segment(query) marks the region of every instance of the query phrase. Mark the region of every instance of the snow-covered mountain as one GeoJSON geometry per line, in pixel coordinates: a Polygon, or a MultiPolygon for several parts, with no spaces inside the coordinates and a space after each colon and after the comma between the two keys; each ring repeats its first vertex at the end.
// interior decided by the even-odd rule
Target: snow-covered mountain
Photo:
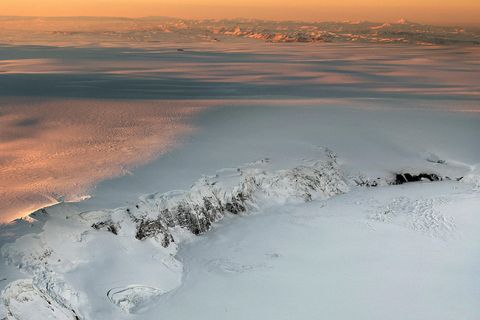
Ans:
{"type": "MultiPolygon", "coordinates": [[[[161,281],[154,281],[147,286],[126,283],[124,287],[111,288],[105,292],[111,302],[127,312],[133,312],[143,307],[151,300],[178,287],[181,282],[182,266],[174,257],[178,243],[189,237],[206,232],[227,214],[245,214],[266,205],[291,201],[308,201],[327,198],[348,191],[348,187],[342,176],[334,155],[328,150],[325,159],[309,165],[302,165],[273,172],[269,171],[269,160],[265,159],[242,167],[220,170],[216,175],[202,178],[188,190],[148,195],[131,207],[81,213],[65,217],[63,210],[56,208],[52,211],[47,208],[34,213],[29,217],[34,221],[46,220],[42,233],[27,235],[2,248],[2,255],[6,262],[17,267],[33,277],[29,280],[19,280],[8,285],[2,296],[6,313],[17,319],[27,319],[39,310],[46,316],[69,319],[76,317],[81,319],[94,317],[88,310],[88,296],[74,288],[64,276],[70,272],[84,268],[90,268],[90,264],[100,262],[91,251],[101,238],[133,248],[141,244],[137,240],[150,242],[150,249],[155,258],[136,266],[136,272],[149,267],[161,274],[161,281]]],[[[100,276],[105,282],[108,274],[100,276]]],[[[138,255],[138,259],[145,260],[145,256],[138,255]]],[[[105,243],[100,250],[108,249],[105,243]]],[[[136,255],[146,251],[140,250],[136,255]]],[[[118,259],[111,256],[109,260],[118,259]]],[[[126,268],[123,272],[131,272],[126,268]]]]}
{"type": "MultiPolygon", "coordinates": [[[[306,159],[301,163],[291,162],[291,166],[279,170],[275,159],[264,159],[233,168],[222,169],[214,175],[201,178],[189,189],[143,196],[136,204],[112,210],[91,211],[68,214],[68,205],[60,205],[40,210],[30,215],[30,223],[42,225],[42,232],[25,235],[2,247],[1,255],[9,265],[16,266],[29,277],[9,283],[2,293],[2,314],[10,319],[96,319],[100,308],[105,308],[105,303],[113,304],[126,315],[143,314],[158,303],[159,298],[182,285],[183,265],[176,257],[179,244],[190,242],[198,235],[205,233],[226,216],[241,215],[289,206],[294,208],[308,201],[320,209],[329,198],[364,188],[394,188],[390,186],[416,181],[425,181],[424,188],[428,188],[428,182],[445,180],[449,183],[459,184],[456,188],[466,196],[479,185],[478,171],[443,161],[432,161],[429,155],[425,166],[438,168],[430,173],[413,172],[393,174],[368,181],[361,176],[353,176],[341,168],[334,153],[327,149],[319,150],[317,159],[306,159]],[[96,301],[99,290],[107,299],[96,301]],[[451,179],[452,173],[462,175],[451,179]],[[90,286],[95,288],[96,294],[92,294],[90,286]]],[[[437,205],[456,200],[447,194],[443,200],[401,197],[391,202],[366,206],[372,211],[365,216],[365,223],[387,223],[444,239],[457,234],[455,220],[436,213],[437,205]]],[[[229,269],[236,270],[237,266],[222,266],[229,269]]],[[[474,199],[480,200],[474,190],[474,199]]]]}
{"type": "Polygon", "coordinates": [[[80,44],[91,43],[116,44],[133,43],[154,45],[166,41],[192,41],[192,39],[207,41],[225,41],[232,37],[238,37],[256,39],[268,42],[324,42],[397,43],[436,45],[454,44],[459,45],[480,45],[480,29],[446,26],[435,26],[416,23],[403,19],[389,23],[363,22],[318,22],[286,21],[269,21],[249,19],[215,20],[190,20],[160,17],[134,19],[122,18],[84,18],[80,17],[62,18],[0,17],[0,33],[3,42],[20,43],[40,42],[80,44]]]}

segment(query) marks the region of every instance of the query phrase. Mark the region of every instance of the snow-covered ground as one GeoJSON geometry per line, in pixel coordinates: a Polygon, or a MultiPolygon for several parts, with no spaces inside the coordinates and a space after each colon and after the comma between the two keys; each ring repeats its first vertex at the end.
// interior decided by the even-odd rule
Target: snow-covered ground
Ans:
{"type": "Polygon", "coordinates": [[[355,179],[345,175],[328,149],[323,160],[316,161],[325,150],[310,151],[309,155],[318,153],[317,157],[300,161],[298,166],[284,170],[271,171],[278,164],[273,158],[219,171],[215,175],[200,179],[190,190],[151,195],[142,198],[137,204],[113,210],[76,213],[60,206],[36,214],[39,220],[47,219],[42,232],[21,237],[14,243],[2,246],[2,254],[7,262],[33,277],[12,282],[3,291],[4,314],[16,319],[48,318],[63,319],[149,319],[165,318],[184,319],[211,319],[221,315],[231,319],[270,318],[283,319],[320,317],[370,319],[426,319],[476,319],[480,314],[477,301],[480,290],[480,254],[478,172],[463,171],[466,181],[423,181],[399,185],[386,185],[394,181],[391,176],[376,180],[381,186],[374,187],[358,186],[355,179]],[[199,232],[207,232],[199,237],[193,236],[199,232]]]}
{"type": "Polygon", "coordinates": [[[179,257],[184,262],[184,283],[178,290],[161,299],[145,318],[210,319],[220,316],[231,319],[307,319],[318,318],[343,319],[477,319],[480,314],[478,299],[480,292],[480,278],[478,274],[480,241],[478,211],[480,198],[467,187],[444,182],[436,184],[419,183],[415,185],[356,190],[323,202],[313,202],[300,205],[273,207],[245,219],[236,217],[224,222],[216,229],[180,252],[179,257]]]}
{"type": "MultiPolygon", "coordinates": [[[[480,110],[478,104],[478,86],[472,74],[479,69],[474,49],[438,48],[430,52],[429,63],[419,61],[427,49],[407,47],[379,47],[372,62],[370,48],[358,48],[356,55],[340,46],[316,51],[313,47],[284,46],[285,52],[276,54],[273,47],[258,47],[247,53],[205,51],[194,55],[217,59],[205,68],[191,67],[204,76],[218,63],[222,80],[231,72],[232,84],[202,97],[216,102],[189,123],[197,131],[167,153],[129,175],[99,183],[88,200],[78,203],[64,203],[35,212],[29,219],[2,226],[1,304],[0,318],[25,319],[192,319],[264,319],[479,319],[480,269],[480,169],[480,110]],[[354,75],[359,82],[327,84],[337,77],[315,82],[320,71],[330,64],[329,75],[354,75]],[[272,69],[259,79],[255,63],[243,61],[244,55],[280,69],[289,60],[286,70],[272,69]],[[321,66],[315,73],[284,79],[286,73],[317,64],[321,66]],[[469,58],[452,65],[459,50],[469,58]],[[241,83],[249,78],[259,89],[241,83]],[[421,181],[397,184],[421,176],[421,181]],[[240,99],[248,92],[256,99],[240,99]],[[240,68],[228,70],[227,62],[240,68]]],[[[152,92],[157,99],[163,93],[173,96],[174,88],[152,92]]],[[[215,80],[196,83],[203,88],[215,88],[215,80]]],[[[177,82],[191,100],[193,88],[177,82]]],[[[15,93],[21,88],[13,82],[11,89],[15,93]]],[[[105,93],[112,99],[113,90],[105,93]]]]}

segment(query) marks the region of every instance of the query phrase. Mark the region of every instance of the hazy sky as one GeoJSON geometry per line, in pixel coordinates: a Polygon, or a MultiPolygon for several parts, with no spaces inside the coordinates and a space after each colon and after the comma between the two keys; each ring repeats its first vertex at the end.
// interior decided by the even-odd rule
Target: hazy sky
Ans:
{"type": "Polygon", "coordinates": [[[421,22],[439,24],[447,24],[456,23],[480,25],[480,0],[322,0],[232,0],[228,1],[220,0],[0,0],[0,14],[5,15],[75,16],[83,15],[94,16],[127,16],[131,17],[148,16],[173,16],[185,18],[227,18],[244,17],[248,18],[312,20],[366,20],[389,21],[405,18],[421,22]]]}

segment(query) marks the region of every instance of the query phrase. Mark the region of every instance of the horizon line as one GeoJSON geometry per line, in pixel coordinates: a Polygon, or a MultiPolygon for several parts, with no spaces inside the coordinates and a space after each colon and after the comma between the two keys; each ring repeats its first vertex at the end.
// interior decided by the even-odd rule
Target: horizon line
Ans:
{"type": "Polygon", "coordinates": [[[192,21],[200,21],[205,20],[218,21],[227,20],[225,21],[246,20],[272,22],[295,22],[318,23],[394,23],[398,23],[403,20],[409,23],[423,25],[452,27],[456,26],[461,27],[480,27],[480,23],[477,24],[465,22],[463,23],[459,22],[455,23],[427,23],[417,22],[403,17],[393,21],[389,20],[367,20],[360,19],[326,20],[295,19],[273,19],[251,18],[246,17],[224,18],[183,18],[175,16],[164,16],[160,15],[132,17],[124,16],[93,15],[14,15],[0,15],[0,18],[80,18],[113,19],[119,19],[132,20],[154,18],[174,19],[192,21]]]}

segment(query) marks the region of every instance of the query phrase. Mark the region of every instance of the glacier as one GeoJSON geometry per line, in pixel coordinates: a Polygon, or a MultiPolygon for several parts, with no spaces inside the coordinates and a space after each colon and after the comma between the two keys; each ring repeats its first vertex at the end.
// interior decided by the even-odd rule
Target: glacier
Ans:
{"type": "MultiPolygon", "coordinates": [[[[84,34],[45,33],[45,39],[63,42],[67,36],[77,47],[1,46],[2,59],[0,82],[14,98],[1,96],[1,128],[35,135],[34,124],[45,120],[41,117],[22,117],[9,111],[39,110],[47,114],[64,110],[62,119],[71,124],[88,110],[86,131],[96,134],[103,132],[97,119],[105,110],[99,100],[110,105],[110,111],[127,110],[129,121],[119,125],[141,128],[140,105],[162,111],[200,105],[198,112],[186,121],[190,129],[168,151],[142,166],[122,168],[122,176],[101,181],[71,202],[57,193],[57,203],[0,227],[0,291],[0,319],[219,319],[400,319],[478,319],[479,278],[479,169],[478,48],[474,46],[331,44],[266,43],[249,38],[250,31],[241,26],[238,34],[202,43],[170,43],[161,48],[137,42],[107,33],[94,47],[83,47],[84,34]],[[55,104],[53,109],[38,101],[55,104]]],[[[365,24],[358,26],[342,23],[340,27],[389,29],[388,25],[365,24]]],[[[107,148],[105,152],[121,156],[133,149],[107,148]]],[[[393,26],[409,33],[410,23],[393,26]]],[[[226,22],[228,29],[235,32],[238,22],[226,22]]],[[[12,157],[2,154],[1,163],[8,163],[12,157]]],[[[165,132],[150,129],[153,138],[165,132]]],[[[166,119],[173,128],[181,124],[166,119]]],[[[157,117],[145,115],[154,124],[157,117]]],[[[147,156],[136,150],[136,156],[147,156]]]]}
{"type": "MultiPolygon", "coordinates": [[[[317,158],[307,158],[299,164],[292,160],[289,168],[278,169],[275,159],[263,159],[233,168],[221,169],[215,175],[202,177],[187,190],[179,190],[142,196],[134,205],[111,210],[87,211],[64,216],[65,211],[44,209],[31,217],[49,216],[40,233],[28,234],[2,247],[2,256],[8,264],[15,266],[31,277],[12,282],[2,291],[3,313],[14,319],[29,319],[39,312],[46,318],[59,319],[97,319],[107,308],[105,301],[116,306],[124,315],[114,316],[119,319],[128,315],[145,317],[162,305],[162,299],[183,286],[185,266],[178,258],[178,249],[195,245],[197,236],[206,233],[213,227],[222,229],[222,219],[279,210],[288,216],[293,225],[310,226],[308,219],[327,219],[317,214],[304,216],[303,203],[312,203],[308,210],[320,211],[330,203],[330,198],[354,196],[345,205],[352,202],[364,189],[366,193],[392,194],[390,188],[403,188],[405,196],[380,200],[369,200],[367,212],[363,220],[366,228],[382,228],[381,225],[398,226],[412,232],[444,241],[457,236],[459,227],[455,221],[459,218],[450,214],[446,217],[437,210],[455,201],[455,197],[469,198],[477,204],[480,199],[471,178],[461,181],[441,181],[433,182],[428,179],[398,186],[394,175],[379,177],[377,186],[358,184],[358,178],[348,174],[338,162],[336,154],[327,148],[317,148],[317,158]],[[431,198],[418,197],[411,189],[432,190],[431,185],[439,185],[446,190],[452,187],[457,190],[456,195],[431,198]]],[[[246,274],[269,267],[269,263],[243,264],[220,258],[207,262],[209,273],[246,274]]],[[[274,251],[265,253],[265,259],[281,259],[283,254],[274,251]]],[[[473,170],[464,169],[465,177],[478,177],[473,170]]],[[[363,195],[353,203],[360,205],[368,196],[363,195]]],[[[452,170],[447,161],[443,164],[446,173],[452,170]]],[[[335,215],[336,219],[345,214],[340,209],[335,215]]],[[[265,236],[273,232],[265,230],[265,236]]],[[[462,236],[475,236],[467,233],[462,236]]]]}

